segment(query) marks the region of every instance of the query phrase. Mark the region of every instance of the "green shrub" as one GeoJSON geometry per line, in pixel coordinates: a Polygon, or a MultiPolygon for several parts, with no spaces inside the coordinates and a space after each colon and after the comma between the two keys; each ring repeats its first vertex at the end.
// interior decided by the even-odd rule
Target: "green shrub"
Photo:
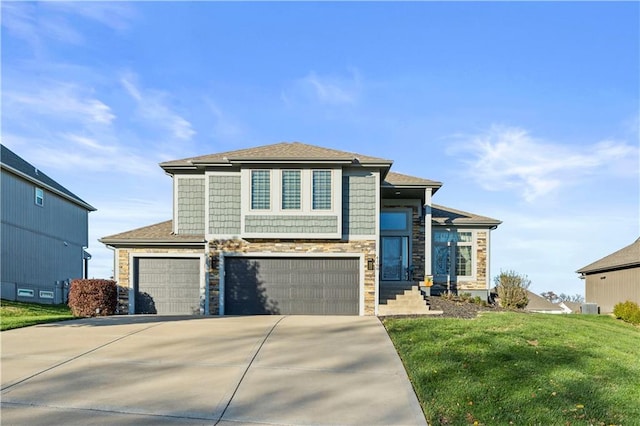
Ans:
{"type": "Polygon", "coordinates": [[[497,291],[501,306],[510,309],[522,309],[527,306],[528,302],[527,290],[531,282],[526,275],[515,273],[517,272],[510,270],[512,271],[504,271],[495,277],[494,281],[496,285],[497,291]]]}
{"type": "Polygon", "coordinates": [[[117,303],[117,289],[116,282],[112,280],[98,279],[76,279],[71,282],[68,305],[74,316],[83,317],[114,315],[117,303]]]}
{"type": "Polygon", "coordinates": [[[627,301],[618,303],[614,306],[613,312],[616,317],[630,323],[638,325],[640,324],[640,307],[637,303],[630,301],[627,301]]]}
{"type": "Polygon", "coordinates": [[[471,293],[467,292],[466,292],[459,294],[460,299],[465,302],[469,302],[471,301],[472,297],[471,293]]]}

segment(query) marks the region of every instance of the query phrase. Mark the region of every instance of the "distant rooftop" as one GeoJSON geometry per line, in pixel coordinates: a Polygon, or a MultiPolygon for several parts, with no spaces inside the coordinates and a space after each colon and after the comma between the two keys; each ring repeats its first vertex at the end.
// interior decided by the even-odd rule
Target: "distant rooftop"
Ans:
{"type": "Polygon", "coordinates": [[[0,163],[2,167],[17,174],[30,181],[38,185],[45,187],[61,196],[90,211],[95,211],[95,208],[67,189],[51,178],[46,174],[3,145],[0,145],[0,163]]]}

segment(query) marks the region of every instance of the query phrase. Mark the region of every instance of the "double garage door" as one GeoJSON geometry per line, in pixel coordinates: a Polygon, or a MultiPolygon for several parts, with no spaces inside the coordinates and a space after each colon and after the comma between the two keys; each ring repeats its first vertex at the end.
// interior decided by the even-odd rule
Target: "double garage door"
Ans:
{"type": "Polygon", "coordinates": [[[359,265],[359,258],[329,258],[315,257],[311,258],[237,257],[224,257],[224,315],[289,314],[333,315],[359,315],[359,284],[360,280],[359,265]]]}

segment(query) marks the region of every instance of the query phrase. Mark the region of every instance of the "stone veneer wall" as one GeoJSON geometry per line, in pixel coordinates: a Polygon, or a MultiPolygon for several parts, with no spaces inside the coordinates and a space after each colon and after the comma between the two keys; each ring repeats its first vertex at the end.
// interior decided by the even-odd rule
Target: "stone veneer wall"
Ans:
{"type": "Polygon", "coordinates": [[[128,314],[130,275],[130,253],[156,253],[161,254],[174,253],[178,254],[191,253],[199,255],[203,253],[203,248],[190,248],[186,249],[176,248],[117,248],[118,279],[117,283],[118,293],[118,302],[116,314],[128,314]]]}
{"type": "Polygon", "coordinates": [[[413,281],[424,281],[425,275],[425,216],[420,214],[421,212],[414,207],[412,210],[412,250],[411,263],[414,268],[414,272],[413,281]]]}
{"type": "Polygon", "coordinates": [[[209,274],[210,314],[215,315],[219,314],[220,266],[220,254],[224,252],[247,253],[276,253],[285,255],[289,253],[347,253],[364,254],[364,262],[360,266],[364,271],[364,315],[375,315],[375,280],[378,270],[367,270],[366,265],[368,258],[375,258],[376,252],[376,240],[341,241],[325,240],[318,241],[298,240],[216,240],[210,242],[210,267],[209,274]]]}

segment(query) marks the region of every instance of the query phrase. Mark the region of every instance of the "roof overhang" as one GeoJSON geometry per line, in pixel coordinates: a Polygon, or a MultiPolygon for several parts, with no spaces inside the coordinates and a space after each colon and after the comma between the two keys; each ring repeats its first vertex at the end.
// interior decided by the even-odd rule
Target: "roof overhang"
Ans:
{"type": "Polygon", "coordinates": [[[193,246],[198,247],[208,242],[204,238],[195,240],[181,240],[157,239],[141,239],[137,240],[125,239],[106,239],[105,238],[97,240],[106,245],[116,247],[137,247],[142,246],[146,247],[151,246],[193,246]]]}
{"type": "Polygon", "coordinates": [[[635,268],[640,268],[640,262],[634,262],[613,266],[603,267],[591,269],[583,268],[576,271],[578,273],[583,277],[587,275],[590,275],[599,273],[612,272],[620,270],[635,268]]]}
{"type": "Polygon", "coordinates": [[[7,170],[7,171],[40,187],[44,188],[53,193],[89,211],[96,211],[97,209],[89,204],[80,200],[70,196],[61,191],[46,184],[41,181],[34,178],[18,170],[3,163],[0,163],[0,168],[7,170]]]}

